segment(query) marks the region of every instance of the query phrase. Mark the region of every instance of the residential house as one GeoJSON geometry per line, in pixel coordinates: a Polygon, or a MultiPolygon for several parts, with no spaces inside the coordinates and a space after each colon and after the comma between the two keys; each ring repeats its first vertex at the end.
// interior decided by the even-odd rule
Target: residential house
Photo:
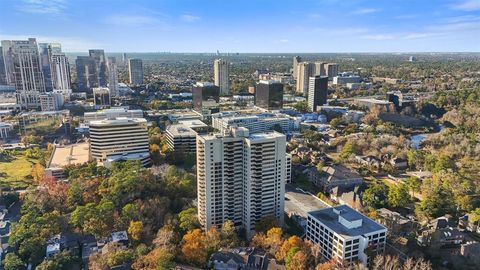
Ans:
{"type": "Polygon", "coordinates": [[[330,199],[335,202],[339,204],[345,204],[357,210],[363,208],[363,203],[362,196],[365,189],[364,185],[357,185],[353,186],[346,186],[348,187],[338,186],[331,189],[330,195],[330,199]]]}
{"type": "Polygon", "coordinates": [[[388,228],[390,234],[397,236],[405,236],[410,233],[414,231],[415,227],[415,222],[403,216],[399,213],[385,208],[377,209],[377,216],[376,221],[388,228]]]}
{"type": "Polygon", "coordinates": [[[321,188],[326,192],[330,193],[334,187],[340,187],[344,188],[348,187],[352,187],[363,184],[363,178],[357,173],[353,171],[342,165],[323,166],[321,173],[315,167],[311,168],[309,173],[310,181],[314,183],[317,186],[321,188]]]}

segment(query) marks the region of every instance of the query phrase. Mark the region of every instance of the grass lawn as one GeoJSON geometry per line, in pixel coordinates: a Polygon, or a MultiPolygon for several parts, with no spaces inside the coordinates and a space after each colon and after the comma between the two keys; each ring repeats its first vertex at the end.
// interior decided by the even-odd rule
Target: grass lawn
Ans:
{"type": "Polygon", "coordinates": [[[29,159],[24,156],[15,156],[12,161],[4,162],[0,162],[0,187],[23,188],[27,187],[32,181],[31,173],[33,166],[37,161],[32,159],[29,159]]]}

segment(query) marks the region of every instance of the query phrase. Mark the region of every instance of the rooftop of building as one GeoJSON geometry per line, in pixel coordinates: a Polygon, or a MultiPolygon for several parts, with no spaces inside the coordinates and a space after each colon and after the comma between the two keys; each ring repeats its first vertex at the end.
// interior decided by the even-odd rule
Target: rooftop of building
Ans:
{"type": "Polygon", "coordinates": [[[391,103],[390,101],[382,100],[371,98],[359,98],[354,100],[357,101],[371,103],[379,105],[389,105],[391,103]]]}
{"type": "Polygon", "coordinates": [[[324,224],[324,225],[338,234],[346,238],[361,236],[367,234],[383,230],[386,230],[386,228],[378,223],[369,218],[365,216],[359,212],[346,205],[340,205],[338,206],[332,207],[310,212],[308,214],[310,216],[324,224]],[[339,221],[339,216],[346,220],[350,222],[361,221],[361,226],[349,228],[343,224],[339,221]]]}
{"type": "Polygon", "coordinates": [[[324,172],[331,176],[332,178],[344,180],[347,179],[356,179],[361,178],[361,175],[357,173],[342,165],[334,165],[330,166],[325,166],[322,168],[323,172],[324,172]]]}
{"type": "Polygon", "coordinates": [[[76,144],[61,146],[59,145],[54,147],[50,160],[48,164],[48,168],[57,168],[75,164],[82,164],[89,161],[89,142],[85,142],[76,144]]]}
{"type": "Polygon", "coordinates": [[[187,127],[192,129],[199,128],[206,128],[209,126],[200,120],[198,119],[190,119],[188,120],[178,120],[179,124],[181,124],[187,127]]]}
{"type": "Polygon", "coordinates": [[[132,123],[137,123],[139,124],[148,122],[143,118],[133,118],[121,117],[117,117],[114,119],[107,119],[91,121],[90,124],[90,126],[100,126],[104,125],[105,126],[116,125],[120,125],[132,123]]]}
{"type": "Polygon", "coordinates": [[[193,129],[183,124],[173,124],[167,127],[167,132],[174,136],[196,136],[197,134],[193,129]]]}

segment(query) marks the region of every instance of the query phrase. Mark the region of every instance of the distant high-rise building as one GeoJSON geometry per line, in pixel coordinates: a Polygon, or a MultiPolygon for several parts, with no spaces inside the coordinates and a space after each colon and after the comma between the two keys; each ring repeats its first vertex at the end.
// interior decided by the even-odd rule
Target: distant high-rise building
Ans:
{"type": "Polygon", "coordinates": [[[99,87],[101,88],[93,88],[94,103],[96,108],[105,108],[110,106],[111,104],[111,97],[109,88],[103,87],[99,87]]]}
{"type": "Polygon", "coordinates": [[[54,83],[52,77],[51,62],[51,58],[54,53],[57,54],[62,53],[61,49],[61,45],[58,43],[39,43],[38,45],[39,49],[39,53],[40,61],[41,66],[45,82],[45,87],[47,92],[51,92],[54,88],[54,83]]]}
{"type": "Polygon", "coordinates": [[[4,60],[2,47],[0,45],[0,85],[7,85],[7,75],[5,69],[5,64],[4,60]]]}
{"type": "Polygon", "coordinates": [[[53,86],[53,92],[59,93],[63,95],[64,100],[69,100],[72,91],[71,89],[71,85],[70,68],[68,59],[64,53],[53,53],[50,58],[50,62],[51,78],[53,86]]]}
{"type": "Polygon", "coordinates": [[[220,87],[220,94],[223,95],[227,95],[230,93],[229,84],[229,66],[228,68],[229,63],[225,60],[221,59],[216,59],[214,62],[214,81],[216,86],[220,87]]]}
{"type": "Polygon", "coordinates": [[[310,108],[313,112],[317,111],[317,106],[323,105],[327,103],[328,87],[328,77],[326,76],[317,76],[313,77],[309,77],[308,97],[308,104],[310,108]]]}
{"type": "Polygon", "coordinates": [[[3,52],[7,84],[14,85],[16,88],[16,95],[17,103],[26,108],[36,108],[40,107],[40,95],[45,92],[45,83],[41,67],[36,39],[34,38],[30,38],[27,40],[3,40],[1,43],[3,52]]]}
{"type": "Polygon", "coordinates": [[[108,71],[107,60],[105,56],[104,50],[100,49],[91,49],[93,50],[89,50],[89,56],[95,61],[96,69],[96,75],[98,83],[98,87],[107,87],[108,83],[108,71]]]}
{"type": "Polygon", "coordinates": [[[298,76],[298,64],[302,62],[302,58],[299,56],[295,56],[293,59],[293,77],[296,79],[298,76]]]}
{"type": "Polygon", "coordinates": [[[195,111],[199,112],[203,112],[204,109],[206,109],[218,107],[219,103],[220,88],[212,83],[206,82],[202,82],[204,83],[199,82],[192,88],[192,92],[193,106],[195,111]]]}
{"type": "Polygon", "coordinates": [[[306,95],[308,91],[309,77],[314,76],[315,72],[315,66],[313,63],[303,62],[299,63],[297,68],[298,70],[297,82],[296,89],[297,92],[306,95]]]}
{"type": "Polygon", "coordinates": [[[326,76],[325,65],[325,63],[323,62],[317,62],[319,61],[315,62],[315,76],[326,76]]]}
{"type": "Polygon", "coordinates": [[[114,57],[108,57],[108,62],[107,60],[108,68],[108,87],[110,90],[111,96],[114,97],[119,96],[118,85],[118,78],[117,69],[116,58],[114,57]]]}
{"type": "Polygon", "coordinates": [[[255,100],[255,106],[268,110],[277,110],[282,109],[283,105],[283,97],[284,89],[283,91],[284,85],[277,81],[266,81],[262,80],[256,85],[255,100]]]}
{"type": "Polygon", "coordinates": [[[249,134],[248,129],[240,127],[233,129],[231,135],[225,136],[218,134],[197,136],[197,171],[198,217],[201,225],[206,229],[216,226],[220,226],[227,220],[231,220],[237,228],[245,229],[247,237],[251,237],[255,228],[255,224],[263,218],[269,216],[275,217],[282,225],[284,214],[284,201],[286,174],[286,136],[278,132],[249,134]]]}
{"type": "Polygon", "coordinates": [[[128,67],[129,73],[129,81],[131,85],[142,85],[143,83],[143,76],[144,78],[143,69],[143,63],[141,59],[129,59],[129,63],[128,67]]]}
{"type": "Polygon", "coordinates": [[[324,67],[326,74],[324,75],[328,76],[329,80],[333,80],[333,76],[334,77],[338,75],[338,64],[336,63],[326,63],[325,62],[324,67]]]}
{"type": "Polygon", "coordinates": [[[127,59],[127,55],[128,54],[124,53],[122,55],[122,61],[123,63],[127,63],[128,57],[127,59]]]}
{"type": "Polygon", "coordinates": [[[92,92],[92,89],[99,86],[96,74],[96,65],[94,60],[88,56],[78,56],[76,60],[77,85],[79,91],[92,92]]]}
{"type": "Polygon", "coordinates": [[[145,166],[151,163],[149,151],[148,128],[146,119],[141,118],[116,118],[112,119],[97,120],[89,122],[90,136],[90,152],[91,158],[100,162],[105,165],[109,165],[113,162],[125,160],[139,160],[145,166]]]}

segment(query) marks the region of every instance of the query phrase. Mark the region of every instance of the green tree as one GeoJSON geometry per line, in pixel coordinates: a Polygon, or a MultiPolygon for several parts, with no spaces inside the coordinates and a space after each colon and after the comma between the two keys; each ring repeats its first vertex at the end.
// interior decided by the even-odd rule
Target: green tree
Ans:
{"type": "Polygon", "coordinates": [[[68,270],[72,269],[75,264],[78,263],[78,259],[72,255],[69,251],[62,251],[61,253],[55,254],[53,258],[46,260],[45,260],[38,266],[37,266],[36,270],[68,270]]]}
{"type": "Polygon", "coordinates": [[[179,221],[179,227],[184,231],[189,231],[200,227],[197,216],[197,212],[196,208],[187,208],[179,213],[178,215],[179,221]]]}
{"type": "Polygon", "coordinates": [[[387,202],[387,198],[388,188],[386,185],[382,184],[373,184],[368,187],[365,191],[363,197],[364,202],[370,207],[375,208],[380,208],[385,206],[387,202]]]}
{"type": "Polygon", "coordinates": [[[26,264],[14,253],[7,253],[4,262],[4,270],[26,270],[26,264]]]}
{"type": "Polygon", "coordinates": [[[229,220],[226,220],[223,224],[221,230],[221,235],[222,241],[221,246],[223,247],[227,247],[231,248],[237,246],[239,242],[238,238],[233,221],[229,220]]]}
{"type": "Polygon", "coordinates": [[[408,192],[406,185],[392,185],[388,190],[388,204],[392,207],[399,207],[403,206],[404,207],[408,205],[411,201],[411,198],[408,192]]]}
{"type": "Polygon", "coordinates": [[[165,270],[174,269],[175,265],[174,258],[175,260],[175,255],[171,252],[165,249],[160,249],[158,253],[157,254],[157,270],[165,270]]]}
{"type": "Polygon", "coordinates": [[[349,157],[350,155],[359,153],[358,152],[358,146],[353,142],[349,140],[349,141],[346,142],[341,151],[340,156],[341,159],[345,159],[349,157]]]}
{"type": "Polygon", "coordinates": [[[421,191],[420,190],[421,184],[421,180],[418,178],[413,176],[406,179],[405,183],[408,188],[412,193],[412,196],[415,196],[415,192],[421,191]]]}
{"type": "Polygon", "coordinates": [[[311,111],[308,105],[307,101],[302,101],[295,103],[293,106],[295,109],[302,113],[310,112],[311,111]]]}

